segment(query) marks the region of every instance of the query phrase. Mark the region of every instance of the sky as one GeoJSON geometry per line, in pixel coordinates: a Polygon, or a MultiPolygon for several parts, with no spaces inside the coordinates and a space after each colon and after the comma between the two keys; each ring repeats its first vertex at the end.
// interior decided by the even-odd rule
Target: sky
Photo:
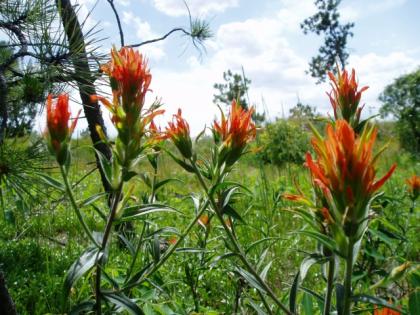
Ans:
{"type": "MultiPolygon", "coordinates": [[[[218,109],[213,102],[214,83],[223,83],[223,72],[229,69],[240,74],[243,66],[245,74],[251,81],[249,95],[251,102],[258,110],[267,112],[270,119],[287,116],[290,110],[298,101],[316,107],[317,111],[323,114],[331,113],[329,102],[325,92],[330,90],[328,83],[319,85],[305,72],[308,68],[308,61],[316,54],[323,37],[303,34],[300,28],[301,21],[317,12],[312,0],[280,0],[276,1],[262,0],[186,0],[193,17],[204,19],[209,22],[213,37],[205,42],[205,49],[200,51],[193,47],[190,39],[178,33],[161,42],[141,47],[141,52],[147,56],[153,77],[151,87],[153,91],[147,99],[150,103],[157,97],[162,99],[166,113],[163,120],[169,120],[179,107],[190,123],[192,134],[198,134],[205,125],[209,126],[218,113],[218,109]]],[[[363,95],[362,102],[366,104],[365,115],[375,114],[380,106],[378,97],[382,90],[396,78],[415,70],[420,66],[420,41],[418,35],[420,28],[420,0],[342,0],[339,11],[343,22],[355,22],[354,37],[349,39],[348,46],[350,54],[348,69],[355,68],[361,86],[368,85],[369,89],[363,95]]],[[[189,22],[188,12],[183,0],[114,0],[121,19],[127,45],[159,37],[175,27],[188,28],[189,22]]],[[[79,17],[83,19],[92,10],[86,22],[86,30],[96,24],[105,40],[100,49],[108,53],[112,44],[119,45],[119,37],[114,15],[106,0],[77,0],[80,6],[79,17]]],[[[87,126],[81,121],[79,131],[87,126]]],[[[104,115],[109,125],[108,114],[104,109],[104,115]]]]}

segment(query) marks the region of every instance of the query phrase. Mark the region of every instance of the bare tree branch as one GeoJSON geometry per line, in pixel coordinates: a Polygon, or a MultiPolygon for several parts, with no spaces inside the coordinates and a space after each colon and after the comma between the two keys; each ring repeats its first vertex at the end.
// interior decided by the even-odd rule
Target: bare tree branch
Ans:
{"type": "Polygon", "coordinates": [[[184,33],[186,35],[191,36],[191,33],[182,28],[175,28],[173,29],[161,37],[154,39],[144,41],[137,44],[132,44],[127,46],[132,47],[134,47],[133,48],[142,46],[148,44],[153,43],[164,40],[171,35],[171,34],[179,31],[184,33]]]}
{"type": "Polygon", "coordinates": [[[124,45],[124,35],[122,27],[119,16],[118,12],[115,7],[114,2],[113,0],[108,0],[106,1],[110,4],[112,11],[113,11],[116,18],[117,23],[119,31],[121,47],[125,46],[124,45]]]}

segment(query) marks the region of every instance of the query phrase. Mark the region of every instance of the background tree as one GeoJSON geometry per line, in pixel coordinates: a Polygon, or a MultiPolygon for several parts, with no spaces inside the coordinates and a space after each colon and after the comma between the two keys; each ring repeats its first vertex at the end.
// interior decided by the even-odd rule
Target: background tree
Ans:
{"type": "Polygon", "coordinates": [[[306,105],[298,101],[298,103],[292,108],[289,111],[290,114],[289,119],[294,120],[302,121],[304,120],[309,121],[315,119],[318,115],[316,111],[315,107],[311,107],[310,105],[306,105]]]}
{"type": "Polygon", "coordinates": [[[274,122],[267,124],[261,136],[261,144],[263,148],[261,153],[261,158],[268,162],[280,167],[284,166],[287,163],[293,163],[299,165],[303,163],[305,154],[309,149],[309,135],[304,129],[302,125],[295,122],[282,119],[279,119],[274,122]]]}
{"type": "Polygon", "coordinates": [[[379,99],[383,104],[380,110],[380,113],[383,118],[390,116],[392,116],[397,119],[396,125],[400,140],[401,146],[410,152],[416,155],[420,155],[420,69],[402,76],[398,78],[391,84],[386,87],[379,97],[379,99]]]}
{"type": "Polygon", "coordinates": [[[223,104],[223,105],[230,106],[233,100],[237,100],[243,109],[248,109],[249,105],[247,99],[246,94],[248,91],[251,80],[246,77],[242,74],[234,73],[230,70],[225,71],[227,72],[223,72],[224,83],[215,83],[214,88],[218,90],[218,94],[214,94],[213,102],[218,105],[223,104]]]}
{"type": "MultiPolygon", "coordinates": [[[[230,106],[233,100],[237,100],[243,109],[249,109],[249,100],[248,93],[249,87],[251,80],[246,77],[243,70],[242,74],[234,73],[230,70],[226,70],[223,74],[224,83],[215,83],[213,87],[218,90],[218,93],[213,95],[213,102],[217,105],[221,105],[230,106]]],[[[257,124],[261,124],[265,119],[265,114],[254,112],[253,119],[257,124]]]]}
{"type": "Polygon", "coordinates": [[[338,61],[340,67],[343,69],[349,56],[346,46],[349,37],[353,36],[351,30],[354,26],[354,23],[341,24],[339,20],[340,15],[337,8],[342,0],[315,0],[315,4],[318,10],[317,13],[303,21],[300,26],[305,34],[312,33],[319,35],[324,34],[324,44],[319,48],[318,55],[312,58],[309,64],[309,72],[311,76],[318,79],[317,83],[324,82],[328,71],[335,71],[335,65],[338,61]]]}
{"type": "MultiPolygon", "coordinates": [[[[45,85],[35,77],[30,74],[32,71],[29,65],[26,69],[19,64],[19,59],[10,65],[10,70],[5,71],[6,81],[12,80],[15,73],[24,73],[20,80],[16,81],[9,89],[6,100],[6,106],[8,109],[8,117],[7,136],[10,137],[22,136],[30,132],[33,126],[33,121],[38,111],[39,107],[38,105],[45,100],[45,85]]],[[[14,54],[13,48],[0,47],[0,63],[2,63],[8,58],[14,54]]],[[[0,42],[0,45],[6,46],[6,42],[0,42]]]]}

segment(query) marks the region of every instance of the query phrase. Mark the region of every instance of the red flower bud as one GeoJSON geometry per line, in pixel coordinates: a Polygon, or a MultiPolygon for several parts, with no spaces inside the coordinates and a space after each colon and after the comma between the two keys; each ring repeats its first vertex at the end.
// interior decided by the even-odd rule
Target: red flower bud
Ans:
{"type": "Polygon", "coordinates": [[[46,107],[47,115],[47,126],[46,135],[48,142],[48,146],[50,150],[56,157],[59,164],[63,165],[67,159],[68,149],[68,143],[75,127],[80,113],[80,110],[76,117],[69,126],[70,115],[71,115],[69,108],[69,96],[65,94],[58,95],[56,103],[53,102],[53,96],[50,94],[47,99],[46,107]]]}

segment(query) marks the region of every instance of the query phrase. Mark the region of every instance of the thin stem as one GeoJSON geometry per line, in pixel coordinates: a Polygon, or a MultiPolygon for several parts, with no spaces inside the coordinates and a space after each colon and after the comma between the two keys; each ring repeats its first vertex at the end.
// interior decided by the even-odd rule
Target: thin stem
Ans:
{"type": "Polygon", "coordinates": [[[257,291],[263,303],[266,308],[269,315],[272,315],[273,313],[263,293],[258,290],[257,291]]]}
{"type": "Polygon", "coordinates": [[[331,306],[332,295],[334,279],[335,269],[335,259],[334,255],[332,255],[328,264],[328,273],[327,284],[327,288],[325,296],[325,302],[324,306],[323,315],[328,315],[330,314],[331,306]]]}
{"type": "MultiPolygon", "coordinates": [[[[123,182],[122,182],[116,192],[114,198],[110,214],[108,218],[103,237],[100,249],[101,252],[104,251],[107,245],[109,237],[110,237],[113,224],[118,206],[121,198],[123,186],[123,182]]],[[[101,286],[101,275],[103,264],[103,256],[96,261],[96,276],[95,287],[96,309],[96,314],[99,315],[102,313],[101,306],[101,294],[100,290],[101,286]]]]}
{"type": "Polygon", "coordinates": [[[99,248],[100,246],[95,239],[86,223],[74,197],[74,195],[65,170],[63,165],[60,165],[60,169],[63,179],[66,190],[70,200],[70,202],[85,232],[94,245],[99,248]]]}
{"type": "Polygon", "coordinates": [[[116,19],[119,32],[120,37],[121,47],[125,46],[124,45],[124,32],[123,32],[121,23],[118,12],[115,7],[113,0],[107,0],[111,7],[111,8],[114,13],[116,19]]]}
{"type": "Polygon", "coordinates": [[[143,242],[143,237],[146,229],[147,223],[145,220],[143,227],[139,240],[138,244],[137,244],[135,253],[130,265],[129,269],[125,278],[125,282],[127,282],[130,277],[135,265],[136,259],[137,261],[138,254],[140,250],[141,246],[143,242]]]}
{"type": "Polygon", "coordinates": [[[351,298],[352,294],[351,281],[353,270],[353,250],[354,244],[351,242],[349,242],[348,251],[346,260],[344,286],[344,300],[343,315],[350,315],[351,313],[351,298]]]}
{"type": "Polygon", "coordinates": [[[227,235],[235,249],[240,259],[245,266],[267,293],[273,300],[285,313],[289,315],[293,315],[293,313],[289,311],[285,305],[280,301],[272,290],[261,277],[246,257],[245,253],[237,241],[231,230],[224,221],[222,215],[219,210],[217,204],[212,196],[210,196],[208,188],[203,178],[194,161],[190,158],[190,162],[194,169],[195,173],[211,204],[215,210],[215,212],[227,235]]]}
{"type": "Polygon", "coordinates": [[[131,288],[136,286],[142,282],[150,275],[157,271],[161,267],[177,248],[179,245],[185,238],[189,233],[191,229],[195,226],[198,220],[204,212],[209,204],[208,199],[203,205],[201,210],[197,213],[196,217],[192,220],[185,230],[180,236],[176,242],[176,243],[172,245],[166,250],[164,254],[161,258],[149,271],[145,272],[143,276],[139,280],[134,283],[128,284],[121,289],[123,291],[131,288]]]}
{"type": "Polygon", "coordinates": [[[6,217],[5,204],[4,199],[4,195],[2,185],[3,187],[2,181],[0,181],[0,206],[2,210],[3,217],[5,221],[7,220],[6,217]]]}

